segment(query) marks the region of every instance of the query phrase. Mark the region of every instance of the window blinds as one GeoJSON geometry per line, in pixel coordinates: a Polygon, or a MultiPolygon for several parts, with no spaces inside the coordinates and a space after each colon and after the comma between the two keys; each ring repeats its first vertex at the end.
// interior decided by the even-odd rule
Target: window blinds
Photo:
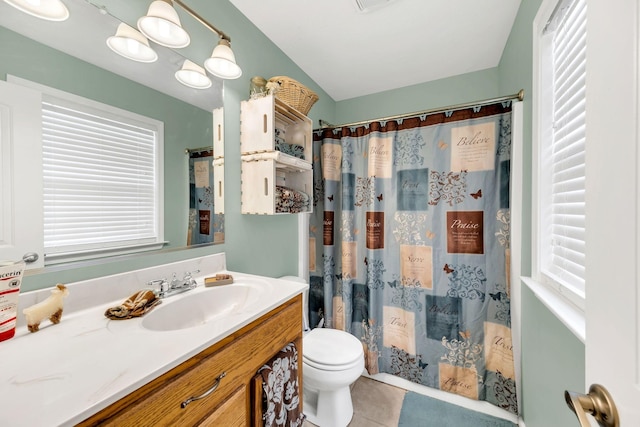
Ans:
{"type": "Polygon", "coordinates": [[[111,247],[123,247],[157,242],[157,204],[156,131],[124,119],[115,119],[94,113],[89,109],[73,108],[57,102],[43,102],[44,224],[44,240],[46,257],[64,253],[83,252],[111,247]]]}
{"type": "Polygon", "coordinates": [[[543,158],[551,183],[546,230],[550,231],[550,241],[551,251],[547,254],[546,273],[564,285],[568,285],[584,296],[585,257],[585,139],[586,117],[585,105],[586,77],[586,0],[576,0],[556,12],[551,48],[552,90],[552,114],[551,145],[543,158]]]}

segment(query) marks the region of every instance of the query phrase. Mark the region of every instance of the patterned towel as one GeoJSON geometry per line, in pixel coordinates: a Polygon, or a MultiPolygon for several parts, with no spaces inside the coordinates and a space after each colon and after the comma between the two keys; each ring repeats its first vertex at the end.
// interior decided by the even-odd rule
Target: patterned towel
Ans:
{"type": "Polygon", "coordinates": [[[133,294],[125,301],[121,305],[107,309],[105,312],[106,317],[113,320],[123,320],[144,315],[156,305],[162,303],[151,290],[142,290],[133,294]]]}
{"type": "Polygon", "coordinates": [[[265,427],[281,426],[294,427],[302,426],[305,417],[300,411],[298,371],[298,353],[294,343],[289,343],[271,361],[258,370],[263,379],[263,418],[265,427]]]}
{"type": "Polygon", "coordinates": [[[305,159],[304,152],[304,147],[300,145],[296,144],[292,144],[286,143],[283,139],[275,137],[275,150],[299,158],[303,160],[305,159]]]}
{"type": "Polygon", "coordinates": [[[286,212],[295,213],[309,211],[310,197],[305,192],[298,191],[282,186],[276,186],[276,212],[286,212]]]}

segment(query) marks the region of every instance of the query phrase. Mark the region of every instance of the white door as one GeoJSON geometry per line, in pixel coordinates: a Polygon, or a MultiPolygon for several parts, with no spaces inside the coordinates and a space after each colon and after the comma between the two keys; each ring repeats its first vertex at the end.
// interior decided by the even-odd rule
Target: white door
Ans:
{"type": "Polygon", "coordinates": [[[639,284],[640,252],[639,167],[638,132],[640,121],[638,106],[639,96],[638,63],[638,0],[615,0],[611,1],[589,1],[587,21],[587,97],[586,218],[587,222],[586,291],[586,385],[597,383],[607,388],[618,408],[622,427],[640,426],[640,295],[639,284]]]}
{"type": "Polygon", "coordinates": [[[41,118],[41,96],[39,92],[2,81],[0,81],[0,260],[16,261],[22,259],[25,254],[35,253],[39,256],[36,262],[27,265],[27,269],[44,266],[43,242],[43,222],[41,118]]]}

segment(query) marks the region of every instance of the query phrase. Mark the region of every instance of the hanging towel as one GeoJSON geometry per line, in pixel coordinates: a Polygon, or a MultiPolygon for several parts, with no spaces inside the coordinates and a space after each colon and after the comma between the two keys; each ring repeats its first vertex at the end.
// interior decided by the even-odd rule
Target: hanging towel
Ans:
{"type": "Polygon", "coordinates": [[[257,371],[261,374],[263,381],[263,418],[265,427],[281,426],[294,427],[302,426],[305,417],[300,411],[298,369],[298,353],[294,343],[290,343],[286,346],[269,362],[257,371]]]}
{"type": "Polygon", "coordinates": [[[107,309],[105,313],[106,317],[113,320],[123,320],[144,315],[156,305],[161,303],[161,300],[150,290],[141,290],[132,295],[120,305],[107,309]]]}

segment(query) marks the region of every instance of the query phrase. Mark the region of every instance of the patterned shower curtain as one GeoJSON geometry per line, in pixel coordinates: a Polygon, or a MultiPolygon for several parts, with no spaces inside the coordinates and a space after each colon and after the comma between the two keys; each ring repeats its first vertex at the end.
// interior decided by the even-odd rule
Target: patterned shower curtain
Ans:
{"type": "Polygon", "coordinates": [[[214,206],[214,169],[212,165],[213,149],[193,149],[188,151],[189,157],[189,219],[187,239],[187,245],[194,245],[206,243],[224,243],[224,214],[215,213],[214,206]]]}
{"type": "Polygon", "coordinates": [[[348,331],[363,342],[368,373],[386,372],[416,383],[491,403],[517,414],[515,378],[511,333],[509,267],[510,261],[510,221],[509,196],[511,137],[511,103],[506,102],[409,118],[369,123],[363,126],[314,131],[314,211],[310,223],[310,322],[313,327],[324,321],[324,326],[348,331]]]}

